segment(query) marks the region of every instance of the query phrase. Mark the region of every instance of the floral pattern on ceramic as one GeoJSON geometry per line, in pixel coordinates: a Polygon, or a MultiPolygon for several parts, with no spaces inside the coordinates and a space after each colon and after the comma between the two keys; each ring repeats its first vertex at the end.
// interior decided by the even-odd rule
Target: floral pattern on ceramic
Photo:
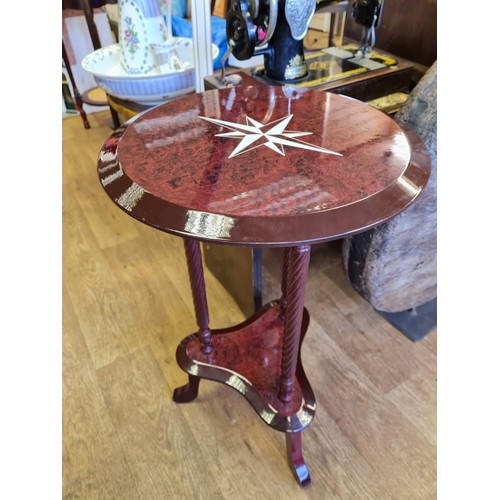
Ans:
{"type": "Polygon", "coordinates": [[[121,64],[128,74],[149,74],[160,72],[155,63],[154,55],[150,44],[166,42],[168,35],[168,29],[159,6],[157,0],[118,0],[119,16],[119,41],[122,49],[121,54],[121,64]]]}
{"type": "Polygon", "coordinates": [[[192,66],[192,62],[183,58],[180,52],[182,47],[186,47],[186,39],[182,38],[173,38],[161,44],[153,44],[151,45],[155,58],[155,62],[161,73],[178,72],[187,70],[192,66]]]}
{"type": "Polygon", "coordinates": [[[124,44],[127,50],[133,58],[139,47],[138,44],[137,32],[134,28],[131,17],[126,17],[124,20],[125,27],[124,34],[124,44]]]}
{"type": "MultiPolygon", "coordinates": [[[[120,44],[115,44],[99,49],[84,57],[82,61],[82,68],[93,76],[97,84],[109,94],[123,99],[127,99],[146,104],[157,104],[195,91],[195,78],[193,40],[189,38],[175,37],[169,43],[174,45],[176,51],[171,53],[175,59],[176,55],[182,63],[184,69],[177,71],[172,71],[172,66],[160,65],[160,72],[152,72],[146,75],[128,73],[121,63],[122,49],[120,44]]],[[[217,58],[220,49],[212,43],[212,53],[213,61],[217,58]]],[[[165,48],[161,45],[154,47],[161,52],[165,48]]],[[[175,66],[176,63],[174,59],[171,63],[175,66]]]]}

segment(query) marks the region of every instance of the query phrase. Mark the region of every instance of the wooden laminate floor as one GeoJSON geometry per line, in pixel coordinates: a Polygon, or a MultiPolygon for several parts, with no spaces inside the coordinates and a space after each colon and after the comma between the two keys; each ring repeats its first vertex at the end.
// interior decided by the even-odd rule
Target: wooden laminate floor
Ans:
{"type": "MultiPolygon", "coordinates": [[[[180,339],[196,330],[181,239],[142,225],[118,209],[103,191],[96,176],[96,160],[101,145],[111,133],[109,111],[89,115],[91,130],[85,130],[78,116],[63,121],[63,499],[162,499],[303,499],[415,500],[436,498],[436,331],[417,344],[411,343],[357,296],[343,278],[338,245],[322,246],[312,254],[305,302],[313,318],[302,349],[302,360],[319,404],[315,419],[303,433],[303,451],[314,482],[304,490],[295,483],[286,461],[284,436],[267,427],[241,395],[218,383],[202,381],[198,400],[182,406],[171,402],[172,389],[186,382],[186,375],[176,366],[175,349],[180,339]]],[[[237,305],[208,271],[206,277],[212,327],[225,327],[244,319],[237,305]]],[[[264,278],[272,284],[270,272],[264,278]]]]}

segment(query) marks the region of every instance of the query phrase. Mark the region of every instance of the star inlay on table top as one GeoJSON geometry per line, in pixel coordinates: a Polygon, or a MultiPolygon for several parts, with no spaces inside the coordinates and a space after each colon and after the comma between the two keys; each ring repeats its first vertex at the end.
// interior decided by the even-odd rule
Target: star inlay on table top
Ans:
{"type": "Polygon", "coordinates": [[[200,118],[227,128],[234,131],[215,135],[219,137],[241,138],[241,141],[228,158],[233,157],[261,146],[266,146],[272,150],[284,156],[285,154],[283,146],[287,146],[305,149],[330,154],[343,156],[339,153],[307,143],[296,138],[307,135],[313,135],[309,132],[285,131],[286,127],[294,116],[289,115],[281,119],[275,120],[266,124],[260,123],[248,116],[245,117],[246,125],[200,116],[200,118]],[[258,144],[252,145],[257,141],[261,140],[258,144]]]}
{"type": "Polygon", "coordinates": [[[366,230],[404,210],[419,193],[427,180],[429,167],[425,147],[414,133],[403,129],[392,118],[362,102],[332,93],[301,89],[296,91],[287,87],[244,86],[192,94],[169,102],[151,109],[116,131],[103,147],[100,156],[98,170],[102,185],[115,202],[124,210],[141,221],[174,234],[196,237],[208,241],[251,246],[283,246],[287,241],[320,242],[366,230]]]}

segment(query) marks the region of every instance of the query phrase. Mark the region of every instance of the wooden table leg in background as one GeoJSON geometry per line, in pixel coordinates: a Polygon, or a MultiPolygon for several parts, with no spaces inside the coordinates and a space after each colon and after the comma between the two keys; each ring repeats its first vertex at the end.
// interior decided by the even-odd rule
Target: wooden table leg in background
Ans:
{"type": "Polygon", "coordinates": [[[62,55],[65,66],[71,83],[74,96],[75,106],[83,121],[85,129],[89,129],[90,127],[87,116],[83,108],[83,101],[80,93],[76,85],[71,69],[71,67],[67,53],[65,48],[64,41],[62,43],[62,55]]]}

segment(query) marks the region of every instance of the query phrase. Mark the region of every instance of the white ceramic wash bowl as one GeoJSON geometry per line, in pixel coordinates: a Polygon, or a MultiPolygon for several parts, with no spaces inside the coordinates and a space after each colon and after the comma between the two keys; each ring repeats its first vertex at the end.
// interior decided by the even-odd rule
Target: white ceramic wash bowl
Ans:
{"type": "MultiPolygon", "coordinates": [[[[180,71],[164,71],[160,70],[146,74],[128,74],[123,67],[120,60],[121,44],[113,44],[95,51],[87,55],[82,62],[82,68],[92,74],[98,86],[102,88],[109,94],[116,97],[146,104],[160,103],[191,92],[195,90],[195,74],[193,48],[193,42],[191,38],[173,37],[180,60],[188,64],[186,68],[180,71]]],[[[212,55],[213,59],[217,58],[220,49],[212,43],[212,55]]]]}

